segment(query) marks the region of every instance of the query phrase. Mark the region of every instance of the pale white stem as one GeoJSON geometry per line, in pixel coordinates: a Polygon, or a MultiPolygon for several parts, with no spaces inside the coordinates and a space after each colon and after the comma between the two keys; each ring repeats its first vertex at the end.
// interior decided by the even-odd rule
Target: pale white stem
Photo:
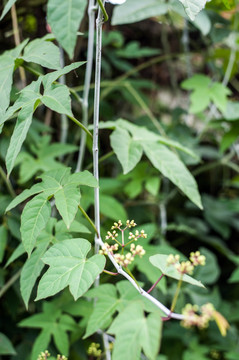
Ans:
{"type": "MultiPolygon", "coordinates": [[[[68,122],[67,118],[65,114],[61,114],[61,127],[60,142],[64,144],[65,143],[66,143],[68,132],[68,122]]],[[[60,51],[60,62],[61,68],[64,68],[65,64],[64,59],[64,53],[62,47],[59,47],[60,51]]],[[[65,75],[62,75],[59,79],[59,83],[63,85],[65,85],[66,84],[65,75]]]]}
{"type": "MultiPolygon", "coordinates": [[[[89,0],[88,11],[89,24],[88,27],[88,35],[87,56],[86,71],[85,75],[83,95],[82,106],[82,122],[85,127],[89,126],[88,125],[88,102],[90,87],[93,63],[94,45],[94,37],[95,15],[95,0],[89,0]]],[[[81,130],[81,141],[79,151],[77,164],[76,171],[77,172],[81,171],[83,163],[85,153],[86,143],[86,135],[85,131],[81,130]]]]}
{"type": "MultiPolygon", "coordinates": [[[[139,293],[153,303],[168,316],[170,316],[170,318],[175,318],[173,319],[181,320],[185,319],[185,315],[175,313],[171,313],[170,309],[169,309],[159,301],[140,287],[138,285],[131,277],[128,273],[125,272],[122,268],[115,260],[114,256],[110,253],[108,253],[108,257],[116,269],[118,273],[125,277],[136,289],[139,293]]],[[[104,244],[101,238],[98,238],[98,242],[100,246],[103,246],[104,244]]]]}

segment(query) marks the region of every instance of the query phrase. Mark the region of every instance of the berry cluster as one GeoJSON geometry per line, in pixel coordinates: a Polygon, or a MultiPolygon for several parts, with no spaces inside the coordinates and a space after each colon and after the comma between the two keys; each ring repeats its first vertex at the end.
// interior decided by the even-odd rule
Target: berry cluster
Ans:
{"type": "Polygon", "coordinates": [[[128,240],[125,244],[124,233],[126,229],[129,229],[138,225],[132,220],[126,220],[126,227],[122,228],[123,225],[120,219],[117,224],[116,221],[111,228],[112,232],[108,231],[106,236],[106,240],[111,240],[116,243],[110,246],[106,241],[100,250],[100,254],[106,255],[109,253],[114,256],[117,263],[123,267],[127,267],[129,265],[133,262],[136,255],[142,257],[145,253],[145,251],[141,245],[135,246],[134,242],[141,238],[146,238],[148,234],[145,234],[144,230],[138,231],[137,229],[134,233],[129,231],[128,240]],[[124,248],[131,244],[130,248],[130,252],[124,255],[124,248]],[[121,231],[121,242],[117,239],[120,234],[116,231],[121,231]],[[121,253],[113,253],[118,250],[120,245],[121,249],[121,253]]]}
{"type": "Polygon", "coordinates": [[[187,274],[191,275],[192,274],[195,267],[199,265],[204,266],[206,261],[206,259],[204,255],[201,255],[199,251],[194,252],[196,253],[192,252],[190,254],[190,261],[182,261],[181,263],[179,262],[180,258],[179,254],[175,255],[170,254],[168,257],[167,261],[167,265],[173,265],[176,269],[181,275],[187,274]]]}

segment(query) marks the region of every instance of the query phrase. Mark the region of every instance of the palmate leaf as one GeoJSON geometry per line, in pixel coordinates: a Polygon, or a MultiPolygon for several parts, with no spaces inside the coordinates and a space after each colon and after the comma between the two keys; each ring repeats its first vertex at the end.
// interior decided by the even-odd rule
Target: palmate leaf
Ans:
{"type": "Polygon", "coordinates": [[[53,303],[43,302],[43,313],[31,316],[26,319],[22,320],[19,324],[20,327],[34,328],[38,328],[42,329],[36,340],[35,340],[31,356],[31,360],[36,360],[39,353],[46,350],[50,342],[52,335],[56,346],[59,352],[68,355],[69,347],[69,341],[67,331],[75,331],[80,330],[78,326],[71,316],[62,313],[62,311],[53,303]],[[60,341],[60,337],[62,337],[62,341],[60,341]]]}
{"type": "Polygon", "coordinates": [[[72,59],[77,37],[77,32],[84,14],[87,3],[87,0],[67,0],[60,2],[60,4],[58,0],[49,0],[47,6],[47,20],[56,38],[60,44],[68,54],[72,59]]]}
{"type": "Polygon", "coordinates": [[[97,276],[103,271],[105,264],[105,257],[102,255],[95,255],[87,259],[86,257],[91,247],[90,243],[87,240],[79,238],[80,239],[73,239],[65,240],[60,243],[53,246],[46,252],[42,259],[44,263],[50,265],[50,267],[41,279],[38,288],[36,301],[54,295],[68,286],[70,291],[74,298],[76,300],[86,292],[93,283],[97,276]]]}
{"type": "MultiPolygon", "coordinates": [[[[167,263],[168,255],[162,254],[157,254],[150,257],[149,260],[153,266],[157,267],[162,273],[163,274],[174,279],[179,280],[181,279],[181,275],[173,265],[167,265],[167,263]]],[[[190,276],[184,274],[182,278],[183,281],[191,284],[196,286],[204,288],[204,286],[201,282],[201,281],[196,280],[190,276]]]]}
{"type": "Polygon", "coordinates": [[[66,66],[62,69],[60,70],[54,71],[45,75],[42,82],[45,89],[46,89],[51,86],[51,84],[55,81],[60,77],[70,72],[71,71],[76,69],[86,63],[84,62],[75,62],[70,65],[66,66]]]}
{"type": "Polygon", "coordinates": [[[66,168],[62,168],[50,171],[40,176],[42,182],[34,185],[31,189],[26,190],[15,198],[9,205],[6,211],[10,210],[29,197],[38,193],[32,200],[28,202],[23,211],[21,220],[22,222],[21,231],[24,247],[28,253],[30,255],[36,243],[36,240],[40,233],[44,228],[50,216],[51,207],[47,198],[54,196],[56,201],[56,206],[63,219],[68,229],[73,221],[77,211],[81,195],[79,187],[81,185],[86,185],[92,187],[96,187],[98,183],[91,173],[86,171],[71,175],[70,168],[66,168]]]}
{"type": "Polygon", "coordinates": [[[122,311],[130,304],[140,303],[143,306],[144,310],[148,312],[157,310],[157,307],[148,300],[140,295],[138,291],[127,281],[124,280],[119,282],[115,286],[111,284],[104,284],[92,289],[87,292],[86,297],[94,299],[97,298],[97,301],[94,305],[93,311],[87,323],[86,332],[84,338],[88,337],[100,329],[104,330],[104,329],[108,327],[116,310],[120,312],[122,311]]]}
{"type": "Polygon", "coordinates": [[[149,360],[155,360],[159,350],[162,330],[162,322],[160,312],[156,311],[145,317],[142,305],[136,301],[136,303],[128,305],[115,319],[108,331],[108,332],[117,336],[114,344],[112,360],[139,360],[140,357],[141,349],[149,360]]]}

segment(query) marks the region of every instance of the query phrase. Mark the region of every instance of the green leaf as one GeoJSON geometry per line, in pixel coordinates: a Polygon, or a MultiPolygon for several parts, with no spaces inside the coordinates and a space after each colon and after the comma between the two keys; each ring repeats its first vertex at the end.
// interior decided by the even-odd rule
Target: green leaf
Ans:
{"type": "Polygon", "coordinates": [[[60,63],[60,52],[57,46],[53,44],[53,43],[42,38],[43,39],[36,39],[32,41],[25,47],[23,56],[21,57],[20,58],[27,62],[33,62],[42,66],[50,69],[57,70],[61,68],[60,63]]]}
{"type": "Polygon", "coordinates": [[[127,214],[124,208],[121,204],[121,203],[111,196],[101,194],[100,199],[100,210],[102,214],[109,218],[113,220],[117,219],[121,219],[124,223],[127,219],[127,214]]]}
{"type": "Polygon", "coordinates": [[[28,304],[32,290],[38,277],[40,274],[44,266],[44,264],[41,260],[41,258],[47,249],[48,243],[46,243],[38,246],[38,247],[32,254],[30,258],[28,258],[23,267],[22,270],[20,278],[20,286],[21,294],[23,298],[26,308],[28,308],[28,304]]]}
{"type": "Polygon", "coordinates": [[[210,96],[212,100],[217,107],[221,112],[224,112],[226,110],[227,104],[227,95],[231,95],[231,91],[221,83],[214,83],[210,89],[210,96]]]}
{"type": "Polygon", "coordinates": [[[91,187],[97,187],[98,185],[98,183],[96,179],[89,171],[85,170],[86,171],[76,173],[71,175],[69,179],[69,183],[79,185],[83,185],[91,187]]]}
{"type": "MultiPolygon", "coordinates": [[[[181,275],[176,268],[172,265],[167,265],[167,263],[168,255],[161,254],[157,254],[150,257],[149,260],[153,266],[157,267],[162,273],[163,274],[174,279],[179,280],[181,279],[181,275]]],[[[201,282],[196,280],[190,276],[184,274],[182,278],[183,281],[199,287],[203,287],[204,289],[204,285],[201,282]]]]}
{"type": "Polygon", "coordinates": [[[29,256],[30,255],[35,246],[36,240],[39,235],[46,225],[50,217],[51,211],[51,206],[47,198],[43,194],[39,194],[27,203],[23,211],[21,218],[21,227],[20,229],[22,237],[23,245],[29,256]]]}
{"type": "Polygon", "coordinates": [[[8,0],[8,1],[4,7],[4,8],[1,15],[0,20],[0,22],[3,18],[15,3],[17,0],[8,0]]]}
{"type": "Polygon", "coordinates": [[[1,94],[0,101],[0,112],[1,118],[7,108],[9,104],[10,98],[10,93],[12,85],[12,79],[15,63],[15,59],[7,53],[6,53],[0,56],[0,91],[2,95],[1,94]]]}
{"type": "Polygon", "coordinates": [[[228,280],[229,283],[234,283],[239,282],[239,268],[238,268],[234,270],[231,275],[229,279],[228,280]]]}
{"type": "MultiPolygon", "coordinates": [[[[40,171],[48,172],[54,169],[58,170],[60,169],[64,171],[65,167],[59,161],[55,160],[55,156],[56,157],[70,153],[76,150],[78,148],[73,145],[56,143],[50,144],[50,137],[45,135],[41,140],[39,140],[34,151],[35,156],[25,152],[21,152],[17,160],[20,165],[20,183],[23,183],[27,181],[37,173],[40,171]]],[[[53,187],[59,188],[59,183],[52,179],[50,184],[48,184],[48,187],[55,188],[53,187]]]]}
{"type": "Polygon", "coordinates": [[[152,163],[154,167],[158,169],[164,176],[168,178],[180,189],[181,189],[186,196],[202,210],[201,200],[196,181],[180,159],[173,152],[168,149],[163,145],[155,143],[145,143],[141,144],[147,156],[152,163]]]}
{"type": "Polygon", "coordinates": [[[28,40],[26,40],[23,42],[18,46],[12,50],[4,52],[0,57],[0,91],[1,95],[0,100],[0,119],[1,119],[0,123],[2,124],[2,117],[6,110],[9,105],[10,99],[10,94],[12,86],[12,79],[15,66],[15,61],[21,52],[23,47],[25,46],[28,40]]]}
{"type": "Polygon", "coordinates": [[[97,296],[98,299],[94,307],[93,313],[91,315],[87,324],[86,332],[84,338],[88,337],[94,333],[99,329],[104,329],[111,323],[112,317],[116,310],[119,302],[117,295],[116,288],[114,285],[109,284],[105,284],[100,286],[99,291],[97,291],[97,295],[95,295],[94,289],[87,292],[87,297],[93,297],[97,296]]]}
{"type": "Polygon", "coordinates": [[[97,276],[103,271],[105,264],[105,257],[101,255],[95,255],[87,260],[86,255],[90,251],[91,245],[86,239],[71,239],[62,241],[62,242],[51,247],[42,258],[43,262],[51,266],[50,267],[41,279],[38,287],[37,300],[54,295],[68,286],[75,300],[84,294],[93,283],[97,276]]]}
{"type": "Polygon", "coordinates": [[[23,143],[26,138],[29,129],[32,122],[32,119],[35,105],[35,101],[32,102],[32,103],[27,106],[24,106],[19,113],[16,125],[14,129],[14,131],[12,135],[6,157],[6,165],[8,173],[8,177],[9,176],[14,166],[16,158],[20,151],[23,143]]]}
{"type": "Polygon", "coordinates": [[[5,226],[3,225],[1,225],[0,228],[0,264],[3,260],[5,251],[7,242],[7,238],[8,232],[5,226]]]}
{"type": "Polygon", "coordinates": [[[226,108],[223,112],[223,114],[226,120],[232,121],[237,120],[239,119],[239,102],[233,101],[228,101],[227,104],[226,108]]]}
{"type": "Polygon", "coordinates": [[[150,177],[146,180],[145,187],[148,192],[154,196],[158,196],[157,195],[159,191],[160,183],[160,177],[156,176],[152,177],[150,177]]]}
{"type": "Polygon", "coordinates": [[[77,37],[77,32],[79,28],[82,19],[84,15],[86,6],[87,4],[87,0],[65,0],[59,4],[59,0],[49,0],[47,4],[47,20],[56,38],[60,44],[68,54],[71,59],[73,56],[75,46],[77,37]]]}
{"type": "Polygon", "coordinates": [[[5,266],[6,267],[8,266],[19,257],[25,253],[25,250],[22,243],[18,245],[16,249],[15,249],[10,257],[7,262],[5,266]]]}
{"type": "Polygon", "coordinates": [[[125,174],[126,174],[132,170],[137,164],[140,160],[142,156],[143,150],[141,145],[139,142],[133,141],[128,132],[124,129],[117,127],[115,131],[110,135],[111,146],[113,149],[115,153],[123,168],[124,175],[125,174]]]}
{"type": "Polygon", "coordinates": [[[73,184],[69,183],[71,184],[67,184],[57,191],[54,195],[55,200],[55,204],[67,227],[69,229],[70,226],[75,217],[80,201],[81,196],[80,191],[73,182],[73,184]]]}
{"type": "Polygon", "coordinates": [[[16,352],[13,346],[12,345],[11,341],[2,333],[0,333],[0,355],[16,355],[16,352]]]}
{"type": "Polygon", "coordinates": [[[199,248],[201,254],[205,256],[206,258],[206,263],[204,266],[200,266],[195,269],[195,277],[196,279],[200,279],[204,284],[209,285],[216,283],[220,275],[220,269],[217,260],[217,258],[214,253],[207,249],[202,247],[199,248]]]}
{"type": "Polygon", "coordinates": [[[138,360],[142,349],[149,360],[155,360],[159,350],[162,328],[161,316],[159,312],[155,312],[145,317],[141,303],[135,303],[128,306],[118,315],[109,329],[108,332],[117,336],[114,344],[112,360],[138,360]]]}
{"type": "Polygon", "coordinates": [[[140,21],[148,18],[166,14],[168,10],[168,4],[162,3],[157,0],[148,0],[147,2],[143,1],[133,0],[127,0],[124,4],[115,7],[114,10],[112,20],[112,25],[128,24],[140,21]]]}
{"type": "Polygon", "coordinates": [[[71,71],[76,69],[86,63],[84,62],[75,62],[70,65],[66,66],[62,69],[60,70],[54,71],[43,76],[42,81],[43,84],[45,89],[51,86],[51,84],[63,75],[64,75],[68,73],[71,71]]]}
{"type": "Polygon", "coordinates": [[[36,360],[41,352],[43,352],[47,349],[51,339],[51,329],[49,328],[50,329],[45,329],[39,334],[34,343],[31,355],[31,360],[36,360]]]}
{"type": "Polygon", "coordinates": [[[206,1],[207,0],[179,0],[183,5],[185,8],[185,10],[190,19],[193,21],[200,11],[205,7],[206,1]]]}
{"type": "Polygon", "coordinates": [[[6,209],[5,212],[7,212],[9,211],[25,200],[30,197],[47,189],[49,188],[47,187],[45,187],[43,183],[38,183],[34,185],[29,189],[26,189],[12,200],[6,209]]]}
{"type": "Polygon", "coordinates": [[[194,90],[190,96],[191,103],[189,111],[193,113],[198,113],[206,109],[209,105],[211,100],[219,110],[223,112],[226,110],[227,102],[227,96],[231,93],[229,89],[224,85],[218,82],[211,82],[210,78],[202,74],[198,74],[184,81],[181,85],[183,89],[190,90],[194,90]]]}
{"type": "Polygon", "coordinates": [[[43,104],[54,111],[59,112],[57,113],[73,116],[71,109],[71,104],[70,93],[68,87],[64,85],[57,84],[53,84],[45,90],[41,100],[43,104]]]}

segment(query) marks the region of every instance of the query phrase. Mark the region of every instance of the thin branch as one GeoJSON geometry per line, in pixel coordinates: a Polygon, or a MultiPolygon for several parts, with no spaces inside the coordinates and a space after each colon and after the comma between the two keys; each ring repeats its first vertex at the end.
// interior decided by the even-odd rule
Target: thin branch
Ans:
{"type": "MultiPolygon", "coordinates": [[[[16,7],[14,3],[11,8],[11,14],[13,30],[15,45],[18,46],[19,46],[21,42],[20,39],[18,23],[17,16],[16,7]]],[[[24,69],[21,67],[19,67],[19,71],[22,85],[23,89],[26,85],[26,75],[24,69]]]]}
{"type": "Polygon", "coordinates": [[[0,298],[4,295],[11,286],[17,281],[21,274],[22,269],[21,269],[15,274],[14,274],[2,288],[0,291],[0,298]]]}
{"type": "MultiPolygon", "coordinates": [[[[61,125],[60,142],[64,144],[65,144],[67,140],[68,130],[68,122],[67,118],[65,114],[61,114],[61,125]]],[[[60,53],[60,62],[61,68],[64,68],[65,64],[64,57],[64,53],[62,47],[59,47],[60,53]]],[[[63,85],[65,85],[66,84],[65,75],[64,73],[59,79],[59,83],[63,85]]]]}
{"type": "Polygon", "coordinates": [[[0,174],[6,185],[9,192],[12,197],[15,197],[16,195],[16,194],[9,179],[6,175],[4,171],[0,165],[0,174]]]}
{"type": "MultiPolygon", "coordinates": [[[[95,15],[95,0],[89,0],[88,13],[89,20],[88,35],[87,59],[84,85],[82,105],[82,114],[83,118],[82,121],[83,125],[87,128],[88,124],[88,103],[90,86],[92,71],[93,62],[94,44],[94,37],[95,15]]],[[[85,153],[86,143],[86,133],[83,131],[81,131],[81,141],[79,151],[77,164],[76,171],[77,172],[81,171],[84,157],[85,153]]]]}

